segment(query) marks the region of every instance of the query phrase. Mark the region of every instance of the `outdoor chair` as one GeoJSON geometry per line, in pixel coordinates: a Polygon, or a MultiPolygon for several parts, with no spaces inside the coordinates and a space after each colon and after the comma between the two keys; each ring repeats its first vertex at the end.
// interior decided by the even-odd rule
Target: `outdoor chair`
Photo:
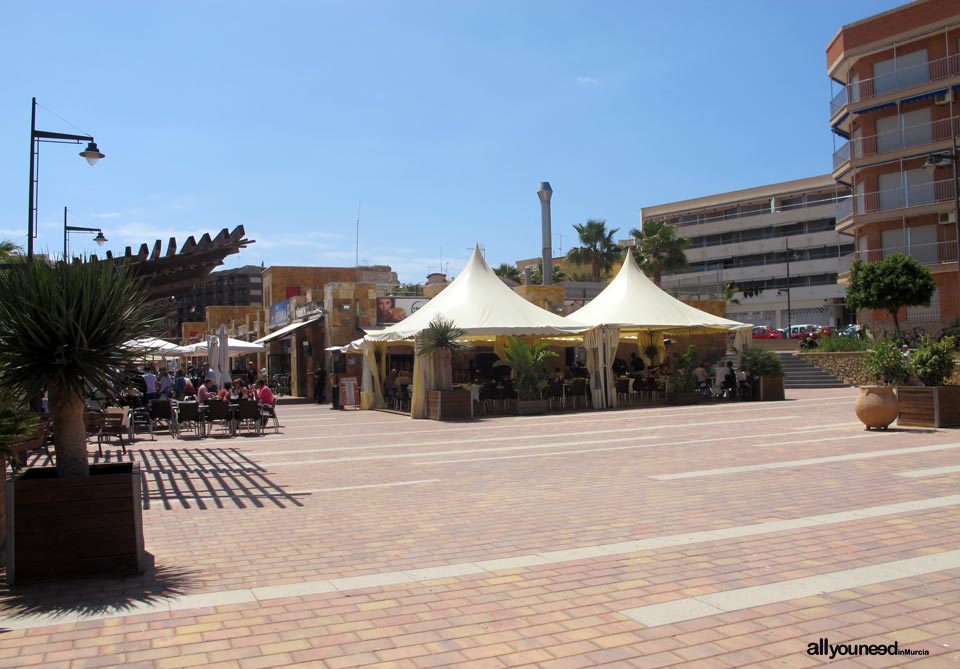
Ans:
{"type": "Polygon", "coordinates": [[[167,399],[156,399],[151,401],[150,406],[150,413],[151,429],[157,429],[165,426],[169,431],[171,436],[176,437],[177,429],[177,416],[171,405],[171,401],[167,399]]]}
{"type": "Polygon", "coordinates": [[[547,391],[549,406],[552,410],[555,402],[558,403],[561,409],[565,407],[564,396],[564,389],[563,382],[559,380],[554,380],[549,382],[548,390],[547,391]]]}
{"type": "Polygon", "coordinates": [[[188,429],[195,431],[198,438],[203,437],[203,426],[200,419],[200,414],[197,402],[179,402],[176,407],[177,423],[178,428],[176,436],[182,439],[182,429],[188,429]]]}
{"type": "Polygon", "coordinates": [[[205,419],[209,422],[212,430],[215,423],[219,421],[224,429],[228,432],[231,437],[234,433],[233,416],[227,400],[209,399],[206,405],[207,407],[205,419]]]}
{"type": "Polygon", "coordinates": [[[630,389],[630,379],[622,379],[616,381],[617,400],[619,402],[621,398],[625,398],[628,404],[632,403],[632,395],[630,389]]]}
{"type": "Polygon", "coordinates": [[[122,416],[115,414],[107,414],[103,412],[85,412],[83,415],[84,424],[87,440],[96,436],[99,455],[103,457],[102,445],[104,437],[108,437],[113,436],[118,438],[122,448],[122,452],[126,454],[125,443],[123,439],[122,420],[122,416]]]}
{"type": "Polygon", "coordinates": [[[400,385],[399,390],[395,392],[394,399],[394,409],[401,411],[408,410],[410,401],[409,389],[409,385],[400,385]]]}
{"type": "Polygon", "coordinates": [[[273,418],[275,433],[279,433],[280,427],[275,404],[271,405],[265,404],[261,404],[260,407],[261,415],[264,422],[270,418],[273,418]]]}
{"type": "Polygon", "coordinates": [[[513,386],[513,382],[509,379],[502,380],[502,386],[500,390],[500,396],[504,411],[507,410],[510,402],[515,402],[519,399],[513,386]]]}
{"type": "Polygon", "coordinates": [[[588,404],[588,383],[586,379],[576,378],[578,379],[574,379],[569,389],[568,395],[572,398],[575,409],[579,400],[581,399],[585,408],[588,404]]]}
{"type": "Polygon", "coordinates": [[[11,463],[13,469],[17,470],[25,464],[27,455],[32,452],[42,450],[46,453],[49,460],[51,456],[48,444],[48,438],[50,430],[50,421],[46,418],[39,418],[36,427],[29,434],[20,439],[10,443],[11,463]]]}
{"type": "Polygon", "coordinates": [[[500,400],[500,393],[495,382],[487,382],[481,386],[479,394],[479,401],[486,413],[491,404],[494,408],[499,414],[500,400]]]}
{"type": "Polygon", "coordinates": [[[259,436],[262,432],[262,416],[258,402],[255,400],[249,400],[239,399],[237,403],[235,418],[237,429],[241,428],[245,425],[253,428],[254,432],[259,436]]]}

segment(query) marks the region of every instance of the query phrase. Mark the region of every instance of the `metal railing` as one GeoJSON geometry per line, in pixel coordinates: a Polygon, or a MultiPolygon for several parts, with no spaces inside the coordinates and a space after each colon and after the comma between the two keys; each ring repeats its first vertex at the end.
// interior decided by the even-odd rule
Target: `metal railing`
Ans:
{"type": "Polygon", "coordinates": [[[958,256],[957,241],[940,241],[931,243],[909,244],[904,246],[862,250],[855,253],[855,257],[867,262],[875,262],[895,253],[899,252],[912,257],[922,264],[929,265],[944,263],[956,263],[958,256]]]}
{"type": "MultiPolygon", "coordinates": [[[[667,222],[678,227],[682,227],[725,220],[731,220],[760,215],[767,215],[772,213],[769,205],[759,206],[755,205],[747,206],[734,205],[723,211],[712,211],[708,213],[699,213],[695,212],[685,213],[680,216],[667,216],[667,222]]],[[[797,204],[781,204],[776,207],[776,212],[783,212],[836,203],[850,195],[831,196],[824,195],[817,199],[811,199],[797,204]]]]}
{"type": "Polygon", "coordinates": [[[912,186],[855,194],[848,200],[837,207],[837,219],[838,223],[851,216],[949,201],[954,200],[954,179],[949,179],[918,184],[912,186]]]}
{"type": "Polygon", "coordinates": [[[897,69],[892,72],[873,77],[849,84],[834,96],[830,104],[832,117],[849,102],[861,102],[884,94],[907,89],[933,81],[957,75],[960,71],[960,53],[913,66],[897,69]]]}
{"type": "Polygon", "coordinates": [[[835,169],[852,158],[856,159],[881,153],[933,143],[947,139],[951,137],[951,129],[957,126],[957,117],[938,120],[930,123],[900,128],[894,131],[852,139],[839,148],[833,155],[833,164],[835,169]]]}

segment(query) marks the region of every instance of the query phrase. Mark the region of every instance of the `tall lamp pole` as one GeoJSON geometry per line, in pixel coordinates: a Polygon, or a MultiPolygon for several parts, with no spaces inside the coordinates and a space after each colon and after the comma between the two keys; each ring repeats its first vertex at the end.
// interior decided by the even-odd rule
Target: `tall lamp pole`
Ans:
{"type": "Polygon", "coordinates": [[[790,274],[790,260],[791,252],[789,246],[789,237],[785,237],[785,249],[786,271],[786,277],[787,283],[786,287],[787,307],[787,338],[790,338],[791,334],[792,320],[791,297],[790,274]]]}
{"type": "Polygon", "coordinates": [[[35,96],[32,101],[31,119],[29,201],[28,217],[27,258],[33,260],[33,241],[36,235],[35,222],[36,212],[35,195],[37,184],[36,168],[39,158],[39,148],[41,141],[56,143],[69,143],[80,144],[84,142],[88,143],[87,148],[79,154],[92,166],[100,159],[106,157],[99,150],[95,141],[92,136],[50,132],[36,129],[36,115],[37,101],[35,96]]]}
{"type": "Polygon", "coordinates": [[[94,240],[100,247],[108,241],[100,228],[96,228],[76,226],[70,226],[67,222],[67,207],[64,207],[64,235],[63,258],[64,262],[69,262],[68,253],[68,232],[85,232],[92,233],[96,232],[97,234],[94,240]]]}

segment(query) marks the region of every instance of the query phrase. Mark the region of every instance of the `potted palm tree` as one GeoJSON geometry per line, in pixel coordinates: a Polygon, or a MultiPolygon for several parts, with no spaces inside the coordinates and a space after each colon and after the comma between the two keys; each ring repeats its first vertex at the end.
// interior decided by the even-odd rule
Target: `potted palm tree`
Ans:
{"type": "Polygon", "coordinates": [[[741,361],[741,367],[754,381],[753,396],[764,401],[781,401],[785,399],[784,384],[784,375],[782,363],[778,355],[772,351],[755,347],[751,347],[744,352],[741,361]]]}
{"type": "Polygon", "coordinates": [[[875,342],[873,347],[867,353],[864,360],[864,371],[872,384],[860,386],[860,394],[855,405],[855,413],[868,430],[873,428],[885,430],[898,417],[898,401],[893,388],[906,380],[909,370],[898,345],[894,339],[883,339],[875,342]]]}
{"type": "Polygon", "coordinates": [[[955,339],[947,335],[939,343],[926,338],[914,353],[910,361],[913,373],[922,385],[918,386],[901,386],[896,390],[899,406],[898,425],[929,427],[954,427],[960,425],[960,386],[943,384],[952,376],[956,363],[953,354],[955,339]]]}
{"type": "Polygon", "coordinates": [[[521,337],[513,337],[504,348],[506,359],[497,361],[494,366],[508,366],[513,372],[513,387],[517,395],[515,410],[516,415],[545,414],[549,407],[549,401],[543,397],[543,391],[548,387],[548,375],[546,365],[547,358],[556,357],[556,353],[549,350],[549,345],[543,341],[529,346],[521,337]]]}
{"type": "Polygon", "coordinates": [[[697,381],[694,370],[696,369],[697,361],[696,348],[692,345],[688,345],[686,352],[676,358],[676,365],[669,377],[669,388],[668,403],[673,404],[693,404],[700,402],[701,396],[697,389],[697,381]]]}
{"type": "Polygon", "coordinates": [[[417,356],[429,358],[432,362],[433,376],[428,380],[427,399],[428,419],[441,420],[455,418],[469,418],[472,413],[472,404],[469,390],[453,387],[452,354],[467,351],[468,345],[461,340],[465,333],[451,320],[436,315],[427,327],[417,335],[415,349],[417,356]]]}
{"type": "Polygon", "coordinates": [[[19,388],[26,396],[35,397],[46,389],[53,426],[56,467],[29,467],[15,475],[7,485],[7,579],[11,584],[16,578],[66,576],[92,573],[141,571],[143,562],[140,481],[138,465],[132,462],[89,465],[83,416],[85,391],[89,388],[112,389],[118,373],[138,354],[123,345],[143,333],[152,321],[145,291],[127,267],[111,262],[50,263],[37,259],[17,263],[0,274],[0,386],[19,388]],[[49,511],[55,501],[56,513],[49,511]]]}

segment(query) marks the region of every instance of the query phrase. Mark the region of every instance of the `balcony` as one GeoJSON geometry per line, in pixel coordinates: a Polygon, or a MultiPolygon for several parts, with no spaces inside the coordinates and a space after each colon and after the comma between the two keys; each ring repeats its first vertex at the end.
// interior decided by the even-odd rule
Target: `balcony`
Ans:
{"type": "Polygon", "coordinates": [[[879,249],[871,249],[855,252],[855,257],[867,262],[876,262],[883,258],[898,252],[911,256],[923,265],[932,265],[956,263],[958,256],[957,241],[940,241],[931,243],[909,245],[905,247],[895,247],[879,249]]]}
{"type": "Polygon", "coordinates": [[[852,159],[857,159],[894,151],[921,146],[950,139],[952,129],[960,130],[960,116],[952,119],[943,119],[926,124],[910,126],[893,131],[854,139],[845,143],[833,155],[833,165],[836,170],[852,159]]]}
{"type": "Polygon", "coordinates": [[[833,97],[830,104],[831,118],[835,116],[848,104],[858,104],[887,94],[905,90],[931,82],[960,75],[960,53],[946,57],[866,79],[846,85],[833,97]]]}
{"type": "Polygon", "coordinates": [[[886,190],[857,194],[837,204],[837,221],[838,225],[852,216],[945,202],[952,202],[954,198],[954,179],[948,179],[886,190]]]}

